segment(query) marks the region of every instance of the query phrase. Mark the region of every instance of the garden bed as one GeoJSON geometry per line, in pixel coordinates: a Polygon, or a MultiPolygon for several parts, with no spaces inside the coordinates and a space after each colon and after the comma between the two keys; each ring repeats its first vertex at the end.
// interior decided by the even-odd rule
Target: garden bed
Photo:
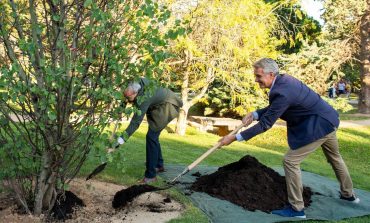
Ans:
{"type": "MultiPolygon", "coordinates": [[[[120,209],[116,210],[112,207],[112,200],[115,193],[123,188],[122,186],[110,183],[91,180],[87,182],[82,179],[75,179],[70,186],[70,190],[74,195],[72,195],[68,192],[68,197],[73,197],[74,200],[79,200],[74,197],[75,194],[78,198],[80,198],[85,206],[78,207],[65,222],[100,222],[104,223],[117,222],[166,222],[180,216],[184,208],[180,203],[170,199],[166,196],[161,194],[152,192],[143,194],[127,204],[126,206],[120,209]]],[[[15,200],[5,193],[1,193],[0,200],[4,201],[0,203],[0,222],[25,223],[23,222],[32,223],[45,221],[47,217],[43,216],[37,217],[18,213],[15,203],[15,200]]]]}

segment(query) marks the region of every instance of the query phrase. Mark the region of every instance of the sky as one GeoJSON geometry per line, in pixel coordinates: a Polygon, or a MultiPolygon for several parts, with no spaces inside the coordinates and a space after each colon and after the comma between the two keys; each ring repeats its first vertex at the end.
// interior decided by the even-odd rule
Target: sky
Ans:
{"type": "Polygon", "coordinates": [[[315,0],[301,0],[302,9],[307,12],[308,15],[312,17],[319,22],[322,26],[324,22],[320,17],[320,16],[323,12],[323,5],[321,1],[315,0]]]}

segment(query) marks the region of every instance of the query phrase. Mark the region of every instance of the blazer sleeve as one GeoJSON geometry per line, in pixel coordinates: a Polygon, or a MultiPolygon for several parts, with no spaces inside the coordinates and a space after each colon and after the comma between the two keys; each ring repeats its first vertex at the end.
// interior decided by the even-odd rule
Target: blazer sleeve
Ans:
{"type": "Polygon", "coordinates": [[[257,124],[250,128],[240,133],[242,137],[244,140],[248,140],[257,135],[270,129],[276,121],[288,108],[290,103],[287,97],[281,94],[274,94],[276,95],[271,95],[271,102],[269,106],[261,110],[260,110],[262,115],[259,117],[259,121],[257,124]]]}
{"type": "Polygon", "coordinates": [[[254,112],[257,112],[258,116],[258,120],[260,120],[260,119],[264,113],[268,110],[269,106],[266,107],[261,109],[259,109],[254,112]]]}

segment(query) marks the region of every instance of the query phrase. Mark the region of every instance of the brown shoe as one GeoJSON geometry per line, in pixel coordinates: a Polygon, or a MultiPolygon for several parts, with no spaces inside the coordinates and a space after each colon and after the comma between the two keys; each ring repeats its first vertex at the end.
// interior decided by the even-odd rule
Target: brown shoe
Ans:
{"type": "Polygon", "coordinates": [[[157,181],[157,178],[156,177],[152,178],[148,178],[144,177],[143,179],[138,182],[141,184],[146,184],[151,183],[157,181]]]}
{"type": "Polygon", "coordinates": [[[160,168],[155,168],[156,172],[157,173],[161,173],[167,171],[163,168],[165,167],[158,167],[160,168]]]}

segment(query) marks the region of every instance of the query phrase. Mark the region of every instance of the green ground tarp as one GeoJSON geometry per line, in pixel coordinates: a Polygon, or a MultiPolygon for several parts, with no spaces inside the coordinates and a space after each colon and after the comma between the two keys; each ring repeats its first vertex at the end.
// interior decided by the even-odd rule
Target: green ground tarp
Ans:
{"type": "MultiPolygon", "coordinates": [[[[370,215],[370,192],[362,190],[355,189],[355,193],[361,200],[360,204],[355,204],[339,199],[339,184],[335,181],[319,175],[303,171],[302,170],[303,184],[310,187],[313,191],[323,195],[313,195],[311,205],[305,211],[307,219],[324,220],[336,220],[367,215],[370,215]]],[[[193,192],[189,196],[193,203],[203,211],[207,215],[211,222],[220,223],[230,222],[235,223],[241,222],[245,223],[250,222],[256,222],[263,223],[298,220],[298,218],[287,218],[274,215],[259,211],[252,212],[230,202],[213,197],[205,193],[193,192]]],[[[181,184],[176,186],[186,193],[190,191],[187,189],[197,178],[191,175],[198,170],[202,175],[209,174],[217,170],[217,167],[198,166],[192,171],[180,179],[181,184]]],[[[184,170],[185,166],[175,165],[166,165],[166,172],[160,175],[168,180],[172,179],[184,170]]],[[[273,168],[282,175],[284,175],[282,168],[273,168]]]]}

